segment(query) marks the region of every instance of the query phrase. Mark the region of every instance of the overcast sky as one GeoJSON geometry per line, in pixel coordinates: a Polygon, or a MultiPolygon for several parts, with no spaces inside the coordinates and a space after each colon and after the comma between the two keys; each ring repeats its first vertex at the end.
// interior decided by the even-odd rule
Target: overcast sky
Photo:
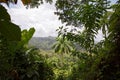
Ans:
{"type": "Polygon", "coordinates": [[[8,9],[8,7],[6,7],[11,16],[12,22],[13,22],[21,27],[21,29],[29,29],[30,27],[34,27],[36,30],[35,34],[34,35],[34,36],[39,37],[52,36],[56,36],[57,34],[56,29],[60,26],[62,25],[60,21],[58,20],[58,16],[54,15],[55,9],[55,8],[54,4],[51,5],[46,3],[42,5],[39,6],[39,8],[27,9],[23,5],[21,1],[22,0],[18,0],[18,1],[17,5],[15,5],[11,4],[8,9]]]}
{"type": "MultiPolygon", "coordinates": [[[[33,27],[37,30],[36,31],[34,35],[36,37],[54,36],[58,35],[57,34],[56,29],[60,26],[62,25],[60,21],[58,20],[58,16],[54,15],[55,9],[55,8],[54,4],[51,5],[46,3],[42,5],[39,6],[39,8],[27,9],[25,7],[22,3],[21,0],[18,0],[18,1],[17,5],[15,5],[11,4],[8,9],[7,5],[6,7],[11,16],[11,18],[13,22],[21,27],[21,29],[30,29],[28,28],[33,27]]],[[[102,38],[101,34],[103,33],[101,33],[97,36],[99,40],[101,38],[102,38]]],[[[115,3],[117,1],[115,0],[110,0],[113,2],[111,3],[115,3]]]]}

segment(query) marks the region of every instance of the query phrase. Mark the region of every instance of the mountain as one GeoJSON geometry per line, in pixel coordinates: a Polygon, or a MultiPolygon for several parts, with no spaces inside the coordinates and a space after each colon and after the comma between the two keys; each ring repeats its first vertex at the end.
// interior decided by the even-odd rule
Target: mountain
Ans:
{"type": "Polygon", "coordinates": [[[29,46],[32,46],[40,49],[47,50],[51,50],[54,43],[56,42],[55,37],[54,37],[48,36],[50,37],[35,37],[31,38],[31,40],[29,42],[29,46]]]}

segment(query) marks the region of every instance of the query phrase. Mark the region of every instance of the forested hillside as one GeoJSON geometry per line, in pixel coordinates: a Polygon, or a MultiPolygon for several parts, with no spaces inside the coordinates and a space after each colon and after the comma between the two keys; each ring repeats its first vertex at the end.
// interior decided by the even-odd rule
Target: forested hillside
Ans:
{"type": "MultiPolygon", "coordinates": [[[[30,28],[28,31],[27,29],[21,30],[20,26],[18,26],[12,22],[11,18],[5,7],[1,5],[1,3],[6,3],[9,7],[9,3],[17,4],[17,0],[0,0],[0,76],[0,80],[120,80],[120,0],[116,0],[116,4],[112,4],[109,0],[56,0],[55,4],[56,10],[55,14],[57,15],[62,22],[62,23],[66,23],[66,26],[71,26],[80,28],[81,27],[85,29],[81,32],[73,29],[69,30],[64,26],[59,27],[59,29],[55,30],[58,32],[58,36],[56,38],[52,37],[41,37],[39,38],[33,37],[34,31],[35,33],[35,28],[30,28]],[[104,39],[97,43],[96,44],[95,39],[97,35],[100,30],[101,30],[104,39]],[[52,45],[53,45],[54,52],[50,50],[52,45]],[[75,45],[80,45],[76,49],[75,45]],[[36,49],[36,47],[41,49],[45,49],[43,50],[36,49]],[[82,50],[80,49],[82,46],[82,50]],[[29,47],[28,45],[29,42],[29,47]]],[[[37,7],[45,1],[50,3],[51,4],[53,0],[22,0],[23,4],[28,8],[32,8],[37,7]]]]}
{"type": "Polygon", "coordinates": [[[31,46],[41,49],[45,50],[49,50],[52,49],[53,44],[56,42],[55,37],[50,37],[52,36],[48,37],[33,37],[29,42],[29,46],[31,46]]]}

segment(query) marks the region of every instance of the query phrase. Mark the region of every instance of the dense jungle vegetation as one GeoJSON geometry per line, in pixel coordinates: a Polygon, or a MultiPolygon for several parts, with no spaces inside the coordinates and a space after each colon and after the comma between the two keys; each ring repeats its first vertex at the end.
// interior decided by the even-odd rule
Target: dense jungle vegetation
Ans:
{"type": "MultiPolygon", "coordinates": [[[[0,80],[120,80],[120,0],[116,0],[116,4],[112,4],[109,0],[56,0],[55,4],[56,10],[55,14],[58,15],[62,23],[66,23],[66,25],[72,26],[76,28],[83,28],[85,29],[81,32],[75,29],[68,30],[68,29],[63,26],[56,30],[59,32],[55,42],[52,47],[53,50],[47,50],[47,51],[39,49],[35,47],[32,47],[28,46],[28,44],[33,35],[35,31],[34,27],[29,29],[30,30],[21,30],[19,26],[13,23],[12,22],[10,16],[7,12],[7,11],[1,4],[1,3],[5,3],[7,4],[9,8],[9,3],[12,3],[17,5],[17,0],[0,0],[0,80]],[[95,43],[95,39],[99,31],[102,31],[103,37],[102,41],[96,42],[95,43]],[[80,46],[80,48],[77,47],[80,46]]],[[[32,8],[37,7],[41,4],[42,5],[44,1],[40,0],[22,0],[23,4],[28,8],[32,8]]],[[[52,0],[45,0],[45,2],[52,4],[52,0]]]]}

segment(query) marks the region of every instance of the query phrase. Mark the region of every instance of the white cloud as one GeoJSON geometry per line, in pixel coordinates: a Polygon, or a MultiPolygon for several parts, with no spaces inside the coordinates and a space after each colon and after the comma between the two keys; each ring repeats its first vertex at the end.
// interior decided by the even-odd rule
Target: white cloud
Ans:
{"type": "MultiPolygon", "coordinates": [[[[56,29],[60,26],[62,25],[60,21],[59,21],[57,16],[55,14],[54,16],[55,8],[55,7],[56,6],[45,3],[44,5],[40,5],[39,8],[27,9],[23,5],[21,1],[22,0],[18,0],[18,4],[16,5],[10,4],[9,8],[4,4],[3,4],[6,8],[10,14],[11,16],[12,21],[21,27],[21,29],[28,29],[32,27],[34,27],[36,30],[35,34],[34,35],[34,36],[39,37],[52,36],[56,36],[57,34],[56,29]]],[[[99,33],[96,37],[96,41],[101,41],[99,40],[103,39],[103,36],[101,32],[99,32],[99,33]]]]}
{"type": "Polygon", "coordinates": [[[61,24],[61,22],[59,21],[57,16],[55,14],[54,16],[55,9],[54,5],[51,5],[46,3],[42,5],[39,6],[39,8],[27,9],[25,7],[20,0],[18,0],[18,4],[16,5],[10,4],[9,8],[7,7],[5,8],[7,8],[9,13],[10,13],[12,21],[21,27],[21,29],[30,29],[28,28],[33,27],[37,30],[36,31],[34,35],[34,36],[38,36],[36,37],[41,36],[41,37],[48,36],[56,36],[57,34],[56,30],[61,24]]]}

